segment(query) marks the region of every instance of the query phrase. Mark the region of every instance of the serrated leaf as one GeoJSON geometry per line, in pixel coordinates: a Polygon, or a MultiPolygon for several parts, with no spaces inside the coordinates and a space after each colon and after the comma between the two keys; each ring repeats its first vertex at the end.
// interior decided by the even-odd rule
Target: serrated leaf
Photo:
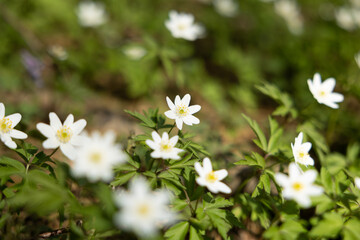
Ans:
{"type": "Polygon", "coordinates": [[[189,237],[190,240],[203,240],[203,238],[196,228],[195,228],[192,226],[190,226],[189,237]]]}
{"type": "Polygon", "coordinates": [[[135,171],[131,171],[133,172],[130,172],[123,174],[122,175],[115,178],[115,180],[110,183],[113,186],[119,186],[124,184],[130,180],[131,178],[136,176],[137,174],[137,172],[135,171]]]}
{"type": "Polygon", "coordinates": [[[359,232],[360,226],[360,222],[358,219],[352,218],[354,219],[351,219],[345,223],[343,232],[344,238],[344,240],[356,240],[360,239],[360,230],[359,232]]]}
{"type": "Polygon", "coordinates": [[[335,238],[338,234],[342,228],[343,222],[341,215],[337,213],[328,213],[324,214],[324,219],[322,220],[316,225],[313,228],[310,232],[310,236],[315,237],[326,237],[335,238]]]}
{"type": "Polygon", "coordinates": [[[130,111],[128,110],[124,110],[124,111],[132,116],[137,119],[143,122],[143,126],[148,127],[152,129],[154,129],[156,127],[156,123],[154,122],[149,118],[148,117],[141,114],[135,111],[135,112],[130,111]]]}

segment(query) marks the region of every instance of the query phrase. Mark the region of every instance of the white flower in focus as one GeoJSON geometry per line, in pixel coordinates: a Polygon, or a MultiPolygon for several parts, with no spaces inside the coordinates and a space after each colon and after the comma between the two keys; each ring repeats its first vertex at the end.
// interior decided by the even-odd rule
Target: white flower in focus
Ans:
{"type": "Polygon", "coordinates": [[[295,144],[291,143],[292,150],[294,158],[296,163],[298,163],[302,164],[306,166],[310,165],[313,166],[314,164],[314,160],[310,157],[309,152],[312,146],[313,145],[309,142],[302,143],[303,139],[303,134],[301,131],[298,136],[298,137],[295,138],[295,144]]]}
{"type": "Polygon", "coordinates": [[[162,137],[155,131],[153,131],[152,134],[153,140],[146,140],[146,144],[152,149],[155,150],[151,153],[151,157],[156,158],[179,160],[181,156],[178,156],[179,153],[183,151],[184,150],[175,147],[178,141],[179,137],[175,136],[169,139],[169,136],[167,132],[163,133],[162,137]]]}
{"type": "Polygon", "coordinates": [[[215,9],[219,14],[224,16],[227,17],[233,17],[237,14],[238,6],[237,2],[236,2],[233,0],[213,0],[213,2],[215,9]]]}
{"type": "Polygon", "coordinates": [[[118,193],[115,200],[117,204],[121,209],[120,212],[115,215],[114,220],[119,227],[126,230],[131,230],[141,237],[148,236],[146,237],[157,235],[158,229],[169,225],[175,221],[175,214],[171,212],[168,206],[170,202],[170,194],[167,190],[151,191],[147,182],[144,178],[135,178],[130,184],[129,191],[127,192],[123,191],[118,193]]]}
{"type": "Polygon", "coordinates": [[[344,97],[342,94],[333,92],[336,82],[334,78],[329,78],[327,79],[323,82],[321,82],[321,77],[319,73],[315,73],[313,80],[309,79],[307,81],[310,90],[315,99],[321,104],[324,104],[334,109],[336,109],[340,106],[336,103],[344,101],[344,97]]]}
{"type": "Polygon", "coordinates": [[[3,103],[0,103],[0,138],[3,143],[8,147],[12,149],[14,149],[18,146],[16,144],[12,139],[12,138],[19,139],[26,139],[28,135],[21,131],[14,129],[14,128],[20,121],[22,116],[18,113],[13,114],[6,116],[5,115],[5,107],[3,103]]]}
{"type": "Polygon", "coordinates": [[[175,11],[170,11],[169,15],[170,19],[165,22],[165,25],[171,33],[173,37],[178,38],[182,38],[191,41],[193,41],[203,36],[205,32],[205,30],[202,25],[195,23],[194,22],[194,18],[193,14],[179,13],[175,11]]]}
{"type": "Polygon", "coordinates": [[[231,189],[225,184],[221,182],[228,174],[227,170],[224,169],[216,171],[213,171],[211,162],[209,158],[204,158],[203,163],[203,168],[199,162],[196,162],[194,166],[196,171],[199,175],[199,176],[200,177],[196,178],[196,182],[201,186],[205,186],[209,189],[208,190],[214,193],[222,192],[227,194],[231,193],[231,189]]]}
{"type": "Polygon", "coordinates": [[[280,0],[274,2],[275,12],[285,20],[289,29],[292,34],[298,35],[302,33],[303,31],[303,18],[301,14],[300,10],[295,0],[280,0]]]}
{"type": "Polygon", "coordinates": [[[276,182],[283,188],[282,193],[283,197],[287,199],[293,199],[302,207],[306,208],[311,206],[311,201],[310,196],[316,196],[323,194],[323,188],[319,186],[313,185],[313,183],[316,179],[318,173],[314,170],[308,170],[303,173],[301,173],[298,167],[295,163],[290,163],[289,168],[289,176],[282,173],[276,173],[275,178],[276,182]]]}
{"type": "Polygon", "coordinates": [[[118,164],[125,162],[126,158],[125,153],[121,150],[121,146],[115,143],[116,137],[114,132],[110,131],[106,132],[103,136],[97,131],[92,133],[92,136],[84,137],[82,146],[77,150],[77,156],[74,161],[71,167],[72,174],[77,177],[85,176],[92,182],[96,181],[101,180],[108,182],[113,179],[113,167],[118,164]]]}
{"type": "Polygon", "coordinates": [[[104,5],[100,2],[85,1],[79,3],[77,11],[77,14],[79,21],[80,24],[85,27],[96,27],[100,25],[101,25],[107,21],[107,16],[104,5]]]}
{"type": "Polygon", "coordinates": [[[358,54],[355,54],[354,58],[356,63],[359,68],[360,68],[360,52],[356,53],[358,54]]]}
{"type": "Polygon", "coordinates": [[[76,158],[77,154],[74,146],[81,146],[83,143],[84,137],[79,135],[86,125],[86,121],[83,119],[74,122],[74,116],[70,113],[63,124],[55,113],[51,112],[49,115],[50,125],[42,123],[38,123],[36,126],[39,131],[48,139],[43,142],[43,147],[46,149],[56,149],[58,146],[65,156],[72,160],[76,158]]]}
{"type": "Polygon", "coordinates": [[[359,177],[355,177],[354,179],[355,185],[359,190],[360,188],[360,178],[359,177]]]}
{"type": "Polygon", "coordinates": [[[190,94],[186,94],[181,100],[178,94],[175,98],[175,104],[171,101],[169,97],[166,97],[167,103],[170,109],[164,113],[167,117],[171,119],[175,119],[176,124],[179,130],[180,129],[181,130],[184,123],[188,125],[199,124],[200,120],[191,114],[197,113],[196,112],[200,111],[201,107],[200,105],[195,105],[189,106],[191,98],[190,94]]]}
{"type": "Polygon", "coordinates": [[[133,60],[138,60],[145,56],[147,54],[147,50],[142,47],[138,46],[130,46],[123,50],[124,54],[128,57],[133,60]]]}

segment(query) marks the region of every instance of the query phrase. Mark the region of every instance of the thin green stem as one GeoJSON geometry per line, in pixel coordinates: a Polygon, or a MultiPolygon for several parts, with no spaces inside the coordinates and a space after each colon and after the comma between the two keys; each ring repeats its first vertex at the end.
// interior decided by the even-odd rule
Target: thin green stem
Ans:
{"type": "Polygon", "coordinates": [[[172,131],[176,124],[176,122],[174,122],[174,123],[168,132],[169,135],[171,131],[172,131]]]}

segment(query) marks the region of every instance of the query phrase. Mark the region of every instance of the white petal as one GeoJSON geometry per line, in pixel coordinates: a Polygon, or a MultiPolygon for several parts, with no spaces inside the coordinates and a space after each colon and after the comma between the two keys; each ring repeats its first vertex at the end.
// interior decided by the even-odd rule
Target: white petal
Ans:
{"type": "Polygon", "coordinates": [[[303,143],[301,147],[302,147],[304,151],[309,152],[312,146],[313,145],[309,142],[304,142],[306,143],[303,143]]]}
{"type": "Polygon", "coordinates": [[[303,139],[303,134],[301,131],[298,136],[298,137],[295,138],[295,147],[299,147],[302,143],[303,139]]]}
{"type": "Polygon", "coordinates": [[[201,123],[200,122],[200,120],[196,117],[192,115],[187,115],[189,116],[186,116],[183,120],[189,123],[188,125],[197,124],[201,123]]]}
{"type": "Polygon", "coordinates": [[[177,128],[180,130],[182,130],[183,120],[179,118],[176,118],[175,122],[176,121],[177,128]]]}
{"type": "Polygon", "coordinates": [[[214,185],[214,187],[218,189],[219,192],[223,192],[223,193],[227,194],[231,193],[231,189],[225,184],[221,182],[215,182],[214,185]]]}
{"type": "Polygon", "coordinates": [[[161,138],[159,134],[155,131],[152,132],[152,137],[155,143],[160,143],[162,139],[161,138]]]}
{"type": "Polygon", "coordinates": [[[334,89],[336,82],[334,78],[330,78],[326,79],[322,84],[322,88],[326,91],[324,92],[332,92],[334,89]]]}
{"type": "Polygon", "coordinates": [[[180,104],[181,100],[178,94],[175,98],[175,105],[178,106],[180,104]]]}
{"type": "Polygon", "coordinates": [[[154,142],[148,139],[148,140],[145,141],[145,142],[150,148],[155,150],[156,149],[158,148],[158,144],[157,144],[154,142]]]}
{"type": "Polygon", "coordinates": [[[301,173],[298,166],[294,163],[292,163],[294,162],[290,163],[289,168],[289,175],[291,179],[296,179],[299,175],[300,177],[301,173]]]}
{"type": "Polygon", "coordinates": [[[309,88],[310,91],[313,95],[315,91],[313,84],[313,83],[309,78],[307,81],[309,88]]]}
{"type": "Polygon", "coordinates": [[[198,185],[202,186],[206,186],[207,184],[204,178],[200,177],[196,178],[196,183],[197,181],[198,185]]]}
{"type": "Polygon", "coordinates": [[[219,192],[220,188],[219,190],[214,184],[206,184],[206,186],[210,192],[215,193],[215,194],[219,192]]]}
{"type": "Polygon", "coordinates": [[[224,179],[228,174],[228,171],[224,169],[220,170],[214,172],[219,181],[224,179]]]}
{"type": "Polygon", "coordinates": [[[309,188],[307,191],[310,196],[317,196],[322,194],[324,190],[323,188],[319,186],[314,186],[314,185],[310,187],[309,188]]]}
{"type": "Polygon", "coordinates": [[[77,155],[76,149],[70,144],[68,143],[66,144],[62,144],[61,143],[60,148],[64,155],[70,159],[71,160],[75,160],[77,155]]]}
{"type": "Polygon", "coordinates": [[[175,109],[175,106],[173,102],[171,101],[169,97],[166,97],[166,99],[168,106],[171,110],[175,109]]]}
{"type": "Polygon", "coordinates": [[[212,172],[212,166],[211,162],[209,158],[204,158],[203,161],[203,169],[204,173],[207,173],[212,172]]]}
{"type": "Polygon", "coordinates": [[[24,132],[14,129],[12,129],[10,133],[10,135],[12,138],[19,139],[26,139],[28,137],[27,134],[24,133],[24,132]]]}
{"type": "Polygon", "coordinates": [[[185,106],[189,106],[191,98],[190,94],[186,94],[181,101],[185,106]]]}
{"type": "Polygon", "coordinates": [[[193,114],[201,110],[201,106],[199,105],[193,105],[189,107],[189,113],[192,114],[193,114]]]}
{"type": "Polygon", "coordinates": [[[20,122],[21,118],[21,114],[17,113],[13,114],[12,114],[6,117],[7,119],[11,120],[12,124],[12,127],[14,127],[20,122]]]}
{"type": "Polygon", "coordinates": [[[317,89],[321,84],[321,75],[319,73],[315,73],[313,79],[313,84],[315,89],[317,89]]]}
{"type": "Polygon", "coordinates": [[[177,117],[176,113],[172,110],[169,110],[164,113],[166,117],[168,117],[170,119],[176,119],[177,117]]]}
{"type": "Polygon", "coordinates": [[[150,154],[152,158],[162,158],[163,155],[162,152],[156,150],[154,151],[150,154]]]}
{"type": "Polygon", "coordinates": [[[314,161],[309,155],[304,162],[304,163],[306,166],[311,165],[309,166],[314,166],[314,161]]]}
{"type": "Polygon", "coordinates": [[[66,126],[71,126],[74,122],[74,118],[73,114],[69,114],[65,121],[63,125],[66,126]]]}
{"type": "Polygon", "coordinates": [[[73,132],[74,135],[78,135],[85,127],[87,123],[86,120],[82,119],[81,119],[77,121],[72,125],[72,127],[71,128],[73,132]]]}
{"type": "Polygon", "coordinates": [[[175,135],[177,136],[175,136],[171,138],[170,137],[169,143],[173,146],[175,146],[177,144],[179,137],[180,136],[175,135]]]}
{"type": "Polygon", "coordinates": [[[167,132],[163,132],[162,137],[162,141],[168,142],[169,140],[169,136],[167,132]]]}
{"type": "Polygon", "coordinates": [[[360,178],[359,177],[355,177],[354,181],[355,185],[359,190],[360,188],[360,178]]]}
{"type": "Polygon", "coordinates": [[[329,95],[329,99],[334,102],[342,102],[344,100],[344,96],[342,94],[338,93],[332,93],[330,94],[329,95]]]}
{"type": "Polygon", "coordinates": [[[320,102],[327,106],[334,109],[338,109],[339,107],[339,105],[331,101],[322,101],[324,102],[320,102]]]}
{"type": "Polygon", "coordinates": [[[43,143],[43,147],[46,149],[54,149],[58,147],[59,147],[60,143],[56,138],[50,138],[46,140],[43,143]]]}
{"type": "Polygon", "coordinates": [[[12,140],[11,139],[3,143],[6,145],[6,146],[12,149],[16,149],[17,146],[16,143],[12,140]]]}
{"type": "Polygon", "coordinates": [[[0,103],[0,119],[4,118],[5,114],[5,107],[3,103],[0,103]]]}
{"type": "Polygon", "coordinates": [[[299,205],[305,208],[307,208],[311,206],[311,202],[310,198],[306,195],[296,195],[295,198],[294,198],[299,205]]]}
{"type": "Polygon", "coordinates": [[[50,125],[42,123],[38,123],[36,126],[36,127],[40,132],[40,133],[44,135],[45,137],[50,138],[55,136],[55,132],[54,130],[50,125]]]}
{"type": "Polygon", "coordinates": [[[306,181],[308,183],[313,183],[315,181],[318,174],[315,170],[309,170],[305,171],[302,177],[303,181],[306,181]]]}
{"type": "Polygon", "coordinates": [[[198,175],[203,176],[204,174],[203,169],[200,163],[198,162],[197,161],[194,165],[194,167],[196,171],[198,174],[198,175]]]}
{"type": "Polygon", "coordinates": [[[188,117],[190,116],[192,115],[190,115],[186,117],[184,117],[182,118],[183,122],[187,125],[192,126],[193,124],[190,118],[188,117]]]}
{"type": "Polygon", "coordinates": [[[286,174],[280,173],[276,173],[275,175],[275,179],[278,184],[283,187],[287,186],[289,182],[289,180],[288,176],[284,175],[286,174]]]}
{"type": "Polygon", "coordinates": [[[53,112],[49,113],[50,125],[55,131],[56,131],[63,126],[62,125],[62,124],[56,113],[53,112]]]}
{"type": "Polygon", "coordinates": [[[70,141],[71,144],[76,146],[80,146],[84,145],[85,140],[86,142],[87,137],[79,135],[76,135],[72,137],[70,141]]]}

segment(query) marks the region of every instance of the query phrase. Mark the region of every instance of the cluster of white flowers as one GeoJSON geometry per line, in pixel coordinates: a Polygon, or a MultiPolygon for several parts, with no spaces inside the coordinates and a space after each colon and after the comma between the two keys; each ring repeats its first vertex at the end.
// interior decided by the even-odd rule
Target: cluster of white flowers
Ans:
{"type": "Polygon", "coordinates": [[[120,150],[121,146],[115,143],[115,134],[109,131],[102,137],[99,132],[94,132],[90,137],[86,133],[81,135],[86,125],[86,121],[83,119],[74,122],[74,116],[70,113],[63,124],[55,113],[52,112],[49,114],[50,124],[40,123],[37,124],[37,129],[48,139],[43,142],[43,147],[46,149],[55,149],[59,147],[65,156],[72,160],[71,166],[72,174],[78,177],[86,177],[91,181],[103,180],[104,181],[110,181],[113,176],[112,167],[125,161],[126,157],[124,153],[120,150]]]}
{"type": "Polygon", "coordinates": [[[168,204],[170,203],[170,192],[163,190],[153,192],[145,179],[139,177],[131,181],[129,188],[129,192],[121,191],[117,194],[115,200],[117,204],[121,209],[120,212],[115,215],[115,221],[119,227],[128,230],[132,230],[140,236],[143,237],[147,237],[155,235],[160,227],[166,226],[172,224],[176,219],[176,215],[170,211],[168,204]]]}

